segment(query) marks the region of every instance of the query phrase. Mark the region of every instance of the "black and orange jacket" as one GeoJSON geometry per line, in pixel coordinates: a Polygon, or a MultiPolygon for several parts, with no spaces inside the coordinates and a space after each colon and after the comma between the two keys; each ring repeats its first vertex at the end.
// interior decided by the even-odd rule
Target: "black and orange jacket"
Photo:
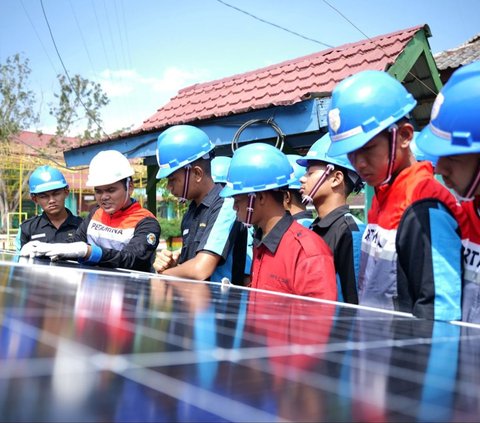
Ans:
{"type": "Polygon", "coordinates": [[[467,223],[465,214],[452,194],[439,182],[434,178],[432,164],[426,161],[417,163],[401,171],[392,183],[377,188],[368,215],[368,224],[362,239],[362,252],[358,288],[359,304],[412,313],[417,317],[442,320],[459,320],[461,315],[462,251],[462,240],[467,232],[467,223]]]}
{"type": "Polygon", "coordinates": [[[161,231],[159,223],[153,214],[135,201],[130,206],[111,215],[99,207],[95,207],[77,230],[74,241],[85,241],[92,247],[92,252],[85,264],[96,264],[107,267],[132,269],[149,272],[153,270],[153,265],[161,231]]]}

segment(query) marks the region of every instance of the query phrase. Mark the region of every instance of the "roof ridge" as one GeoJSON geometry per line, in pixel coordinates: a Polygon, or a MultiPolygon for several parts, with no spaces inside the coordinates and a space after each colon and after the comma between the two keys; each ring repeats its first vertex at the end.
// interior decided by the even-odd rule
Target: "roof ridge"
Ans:
{"type": "Polygon", "coordinates": [[[425,28],[428,24],[419,25],[385,34],[381,34],[376,36],[350,43],[347,43],[336,47],[330,48],[306,55],[291,59],[278,63],[259,68],[242,73],[235,74],[227,77],[209,81],[197,83],[187,87],[180,89],[175,97],[185,92],[204,87],[215,85],[220,83],[224,83],[241,78],[245,78],[253,74],[257,74],[296,63],[306,60],[310,60],[315,57],[320,57],[335,51],[340,51],[345,50],[354,46],[376,41],[387,38],[393,37],[401,33],[417,31],[425,28]]]}
{"type": "Polygon", "coordinates": [[[465,48],[470,46],[475,43],[480,41],[480,33],[479,33],[463,43],[457,46],[450,49],[444,50],[435,54],[434,53],[434,58],[436,58],[443,54],[446,54],[454,52],[465,48]]]}

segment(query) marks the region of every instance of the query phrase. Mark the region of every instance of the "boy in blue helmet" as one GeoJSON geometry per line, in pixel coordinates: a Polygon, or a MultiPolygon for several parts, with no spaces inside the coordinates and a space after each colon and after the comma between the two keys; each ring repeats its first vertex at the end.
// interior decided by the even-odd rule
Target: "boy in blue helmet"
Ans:
{"type": "MultiPolygon", "coordinates": [[[[234,224],[236,227],[235,232],[239,232],[237,235],[237,240],[234,245],[233,250],[233,257],[245,257],[245,273],[244,284],[248,284],[251,268],[252,258],[253,232],[252,228],[247,228],[239,222],[237,220],[234,224]]],[[[231,161],[231,157],[223,156],[215,156],[211,162],[211,173],[213,181],[217,184],[226,185],[228,172],[231,161]]]]}
{"type": "Polygon", "coordinates": [[[232,208],[232,200],[223,199],[219,195],[223,185],[215,184],[212,178],[211,168],[214,146],[205,132],[191,125],[176,125],[166,129],[157,139],[157,159],[159,166],[158,179],[167,178],[167,187],[173,195],[179,198],[181,202],[190,201],[188,209],[182,220],[181,226],[182,234],[182,250],[174,252],[162,250],[158,253],[154,266],[157,272],[166,275],[199,280],[210,280],[218,282],[225,278],[235,284],[244,285],[247,247],[234,249],[235,244],[246,243],[248,238],[240,235],[242,229],[232,208]]]}
{"type": "Polygon", "coordinates": [[[436,173],[441,175],[446,185],[451,188],[460,200],[468,218],[468,239],[464,240],[464,273],[462,307],[462,320],[474,323],[480,323],[480,248],[480,64],[480,60],[456,70],[438,95],[433,106],[429,125],[425,127],[417,138],[417,146],[427,154],[439,156],[435,169],[436,173]]]}
{"type": "Polygon", "coordinates": [[[332,142],[328,153],[332,156],[347,154],[349,160],[360,177],[376,190],[368,216],[368,224],[362,240],[362,251],[358,284],[359,304],[407,312],[421,318],[445,320],[459,320],[461,316],[462,242],[462,229],[465,216],[456,200],[448,190],[434,178],[432,164],[427,161],[417,162],[409,147],[415,131],[407,115],[415,108],[416,101],[399,82],[385,72],[377,71],[363,71],[348,77],[333,89],[328,119],[329,132],[332,142]]]}
{"type": "Polygon", "coordinates": [[[284,206],[285,210],[289,211],[293,218],[299,223],[308,228],[309,228],[313,220],[313,214],[312,210],[308,210],[306,205],[303,201],[300,191],[301,185],[300,179],[305,173],[305,168],[296,163],[298,159],[302,159],[300,155],[290,154],[286,154],[287,157],[294,171],[294,181],[288,185],[288,188],[285,192],[284,199],[284,206]]]}
{"type": "Polygon", "coordinates": [[[134,189],[134,184],[133,180],[134,170],[129,161],[121,152],[114,150],[103,150],[94,156],[90,163],[88,177],[86,185],[93,188],[97,206],[92,209],[87,217],[78,228],[72,241],[67,243],[53,243],[49,244],[35,241],[28,244],[22,249],[21,254],[27,256],[45,256],[50,257],[54,260],[61,259],[74,259],[84,264],[91,265],[99,265],[105,267],[131,269],[140,271],[151,272],[160,235],[161,229],[157,219],[151,212],[143,208],[136,200],[131,197],[134,189]]]}
{"type": "Polygon", "coordinates": [[[57,169],[47,165],[36,168],[29,177],[29,187],[31,199],[43,210],[42,214],[32,217],[21,224],[16,239],[16,250],[19,252],[24,245],[31,241],[36,240],[47,243],[66,242],[73,240],[76,231],[83,219],[73,215],[71,211],[65,207],[65,201],[69,194],[69,188],[66,180],[63,174],[57,169]]]}
{"type": "Polygon", "coordinates": [[[270,145],[262,143],[255,143],[238,148],[232,158],[226,184],[220,195],[224,197],[233,197],[237,218],[248,226],[253,225],[257,228],[255,233],[251,281],[251,287],[284,293],[333,300],[337,300],[337,293],[332,253],[323,240],[311,231],[295,221],[289,212],[285,211],[283,204],[284,191],[294,179],[293,169],[285,155],[281,151],[270,145]]]}
{"type": "Polygon", "coordinates": [[[327,151],[330,145],[330,137],[327,133],[313,144],[305,156],[297,160],[298,165],[302,166],[307,171],[301,179],[301,192],[306,203],[311,203],[315,208],[318,216],[309,228],[322,237],[333,252],[338,288],[339,300],[358,305],[357,283],[360,255],[361,237],[366,226],[351,214],[346,198],[353,192],[359,192],[363,186],[361,179],[354,171],[346,156],[341,156],[333,158],[328,156],[327,151]]]}
{"type": "Polygon", "coordinates": [[[230,157],[224,156],[215,156],[211,161],[211,174],[212,178],[215,183],[225,184],[231,159],[230,157]]]}

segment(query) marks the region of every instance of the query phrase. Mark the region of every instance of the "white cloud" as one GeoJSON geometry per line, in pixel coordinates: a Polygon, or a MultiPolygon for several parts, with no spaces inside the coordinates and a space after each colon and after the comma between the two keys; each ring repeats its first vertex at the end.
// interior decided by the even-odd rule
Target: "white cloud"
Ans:
{"type": "Polygon", "coordinates": [[[128,96],[137,92],[150,93],[153,91],[158,93],[167,94],[171,96],[175,94],[178,90],[194,83],[205,81],[209,71],[199,70],[186,70],[175,67],[167,67],[159,77],[145,76],[140,74],[135,70],[122,70],[114,71],[107,69],[102,72],[97,80],[101,84],[103,89],[110,98],[121,97],[128,96]]]}
{"type": "MultiPolygon", "coordinates": [[[[187,70],[176,67],[168,67],[162,71],[159,77],[142,75],[135,70],[115,70],[105,69],[93,80],[101,84],[103,90],[107,95],[110,101],[108,105],[100,111],[103,123],[102,127],[106,132],[111,133],[119,129],[131,126],[136,129],[143,121],[153,115],[158,109],[166,104],[181,89],[193,84],[210,80],[208,71],[199,69],[193,70],[187,70]]],[[[39,125],[45,133],[55,133],[53,118],[44,113],[41,125],[39,125]]],[[[83,131],[82,126],[83,122],[79,122],[71,132],[73,136],[83,131]]]]}

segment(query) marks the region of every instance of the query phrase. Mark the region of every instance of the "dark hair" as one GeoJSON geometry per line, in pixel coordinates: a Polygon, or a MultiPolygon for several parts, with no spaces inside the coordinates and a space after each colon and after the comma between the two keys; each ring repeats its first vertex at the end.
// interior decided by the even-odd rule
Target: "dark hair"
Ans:
{"type": "Polygon", "coordinates": [[[191,166],[200,166],[206,175],[211,176],[211,159],[209,159],[199,158],[191,163],[191,166]]]}
{"type": "Polygon", "coordinates": [[[131,177],[127,177],[119,181],[122,182],[125,188],[126,191],[127,189],[127,181],[132,181],[133,183],[133,178],[131,177]]]}
{"type": "Polygon", "coordinates": [[[298,203],[302,203],[302,195],[301,195],[299,190],[297,189],[289,189],[288,191],[290,194],[294,202],[298,203]]]}
{"type": "Polygon", "coordinates": [[[268,191],[272,196],[275,202],[276,202],[279,204],[283,205],[284,201],[284,197],[286,189],[276,189],[274,190],[270,190],[268,191]]]}

